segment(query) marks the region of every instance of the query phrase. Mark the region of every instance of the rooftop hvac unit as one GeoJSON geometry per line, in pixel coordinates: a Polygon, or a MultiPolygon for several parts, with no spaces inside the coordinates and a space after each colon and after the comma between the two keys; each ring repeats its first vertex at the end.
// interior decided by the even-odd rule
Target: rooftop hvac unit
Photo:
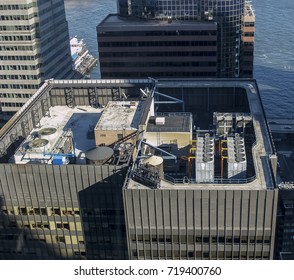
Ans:
{"type": "Polygon", "coordinates": [[[245,148],[244,139],[237,134],[235,134],[235,137],[228,137],[228,163],[228,178],[231,179],[245,179],[246,177],[246,173],[247,165],[245,148]]]}
{"type": "Polygon", "coordinates": [[[165,125],[165,117],[156,117],[155,122],[156,125],[165,125]]]}
{"type": "Polygon", "coordinates": [[[136,102],[132,101],[130,103],[130,108],[132,109],[136,109],[136,102]]]}
{"type": "Polygon", "coordinates": [[[245,155],[244,153],[237,153],[235,157],[235,161],[238,163],[240,162],[244,162],[246,160],[245,155]]]}
{"type": "Polygon", "coordinates": [[[29,148],[33,149],[33,150],[42,148],[48,144],[50,142],[46,139],[43,139],[37,138],[33,140],[28,143],[29,148]]]}
{"type": "Polygon", "coordinates": [[[41,129],[36,133],[38,133],[38,137],[44,139],[51,140],[57,137],[57,129],[54,127],[45,127],[41,129]]]}
{"type": "Polygon", "coordinates": [[[236,116],[236,127],[240,128],[244,127],[252,121],[252,119],[251,115],[242,113],[237,113],[236,116]]]}
{"type": "Polygon", "coordinates": [[[214,123],[216,126],[217,131],[217,135],[229,134],[231,132],[233,124],[233,115],[230,113],[219,113],[215,112],[214,115],[214,123]]]}
{"type": "Polygon", "coordinates": [[[31,141],[24,142],[22,145],[14,155],[12,161],[17,164],[36,163],[40,163],[44,162],[49,159],[44,156],[44,151],[45,147],[50,149],[50,142],[46,139],[34,138],[36,139],[31,139],[31,141]]]}
{"type": "Polygon", "coordinates": [[[196,182],[199,183],[212,183],[214,180],[214,140],[208,134],[204,136],[206,137],[198,137],[197,140],[196,161],[195,160],[196,182]]]}
{"type": "Polygon", "coordinates": [[[204,151],[206,154],[214,152],[213,151],[213,145],[209,144],[206,144],[205,147],[204,151]]]}

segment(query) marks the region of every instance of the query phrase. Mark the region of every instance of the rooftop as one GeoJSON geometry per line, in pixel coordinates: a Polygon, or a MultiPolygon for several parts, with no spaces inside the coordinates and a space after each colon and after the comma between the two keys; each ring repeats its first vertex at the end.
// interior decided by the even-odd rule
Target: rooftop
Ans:
{"type": "Polygon", "coordinates": [[[149,132],[189,132],[191,131],[192,123],[192,117],[191,113],[183,113],[177,112],[179,113],[164,113],[158,114],[155,116],[149,118],[149,120],[146,131],[149,132]],[[164,118],[164,125],[160,125],[156,124],[156,119],[158,118],[164,118]]]}
{"type": "Polygon", "coordinates": [[[97,30],[101,29],[104,31],[119,31],[120,28],[127,28],[131,31],[135,31],[142,30],[141,28],[145,28],[162,29],[163,26],[168,32],[168,28],[173,29],[176,27],[181,28],[185,30],[216,30],[218,25],[214,22],[200,21],[194,22],[196,21],[187,21],[175,20],[171,21],[155,20],[149,20],[141,19],[133,17],[121,16],[117,14],[110,14],[97,26],[97,30]]]}
{"type": "MultiPolygon", "coordinates": [[[[45,82],[41,87],[28,101],[4,126],[0,131],[0,163],[7,163],[15,160],[19,163],[25,164],[32,163],[51,163],[52,157],[58,156],[73,157],[73,150],[76,157],[76,164],[85,164],[85,152],[90,149],[96,146],[95,139],[94,129],[98,122],[109,101],[118,100],[125,94],[131,98],[135,95],[137,100],[135,105],[136,109],[128,108],[133,111],[129,125],[131,128],[140,124],[147,116],[139,116],[142,102],[140,100],[141,88],[147,89],[152,92],[154,85],[152,81],[147,79],[135,80],[137,79],[123,80],[119,79],[113,80],[61,80],[57,81],[52,79],[45,82]],[[43,130],[47,133],[38,133],[43,130]],[[24,162],[19,162],[22,158],[24,162]],[[44,150],[44,142],[46,146],[44,150]],[[13,158],[15,154],[17,158],[13,158]]],[[[128,151],[123,155],[124,162],[127,162],[127,157],[132,146],[122,140],[115,148],[121,151],[128,151]]],[[[121,159],[115,163],[123,161],[121,159]]]]}
{"type": "Polygon", "coordinates": [[[95,128],[95,130],[119,130],[123,129],[130,130],[134,130],[138,129],[139,122],[143,111],[143,101],[109,101],[104,111],[95,128]]]}
{"type": "MultiPolygon", "coordinates": [[[[194,101],[197,107],[194,112],[198,112],[193,116],[194,122],[197,118],[209,119],[209,114],[205,113],[209,110],[215,111],[214,105],[217,111],[226,112],[222,106],[227,106],[228,109],[232,109],[238,114],[243,112],[251,114],[252,118],[253,135],[250,136],[252,143],[250,147],[250,155],[252,162],[247,166],[254,166],[255,175],[244,179],[229,179],[215,178],[213,182],[196,182],[194,177],[190,178],[186,175],[178,176],[171,177],[169,173],[165,174],[163,179],[159,180],[159,184],[156,185],[154,178],[148,175],[147,171],[143,169],[144,178],[152,178],[146,185],[139,180],[133,180],[131,177],[126,185],[127,188],[149,188],[153,184],[162,189],[178,188],[191,189],[202,189],[206,188],[213,189],[247,189],[252,190],[274,188],[276,184],[275,175],[275,166],[277,159],[268,126],[265,117],[264,111],[258,91],[257,85],[253,81],[239,80],[208,80],[202,81],[183,81],[159,80],[157,84],[157,91],[164,89],[165,93],[176,88],[184,88],[186,93],[193,88],[196,102],[194,101]],[[242,111],[242,108],[230,107],[232,96],[238,96],[241,102],[241,90],[245,93],[248,103],[246,111],[242,111]],[[209,93],[209,100],[206,104],[201,96],[205,94],[204,88],[207,88],[206,97],[209,93]],[[237,88],[240,93],[236,94],[237,88]]],[[[193,110],[193,99],[186,97],[190,104],[185,106],[193,110]]],[[[180,171],[180,166],[175,163],[175,169],[180,171]]],[[[138,172],[134,169],[135,174],[134,178],[138,178],[138,172]]],[[[203,130],[212,133],[213,130],[207,128],[203,130]]],[[[207,166],[207,173],[211,166],[207,166]]]]}
{"type": "MultiPolygon", "coordinates": [[[[113,125],[113,117],[123,115],[114,104],[118,104],[128,111],[127,117],[113,126],[120,127],[126,123],[131,129],[141,127],[132,143],[136,143],[137,152],[127,153],[132,155],[135,162],[126,181],[125,188],[146,188],[143,182],[134,181],[132,177],[137,161],[145,158],[153,154],[162,157],[166,156],[162,162],[168,163],[168,169],[163,174],[159,187],[163,189],[177,188],[194,189],[202,189],[206,188],[217,189],[270,189],[275,188],[276,184],[275,174],[276,156],[261,100],[255,80],[249,79],[163,79],[157,81],[151,78],[142,80],[89,80],[85,81],[71,80],[60,81],[56,80],[47,81],[38,91],[0,131],[0,162],[7,163],[9,159],[22,144],[35,132],[45,127],[55,127],[61,134],[67,131],[71,131],[76,145],[76,152],[81,165],[85,151],[93,147],[94,140],[89,131],[90,126],[99,128],[99,124],[104,122],[113,125]],[[217,178],[201,183],[195,182],[195,177],[182,172],[182,164],[187,165],[187,158],[194,150],[193,143],[189,143],[190,139],[197,139],[199,133],[208,134],[218,141],[214,134],[215,128],[211,127],[214,112],[233,113],[233,120],[236,124],[236,129],[240,131],[248,130],[248,136],[250,151],[247,161],[254,169],[254,175],[240,180],[225,180],[217,178]],[[191,138],[179,133],[172,135],[177,141],[170,142],[169,139],[164,139],[164,144],[169,143],[174,146],[178,146],[181,141],[185,142],[179,152],[187,148],[190,153],[181,154],[186,156],[186,162],[182,162],[182,155],[172,155],[165,147],[161,147],[160,131],[156,140],[158,147],[151,144],[146,150],[141,149],[142,144],[149,146],[144,133],[149,117],[154,115],[149,106],[154,103],[155,113],[168,112],[179,112],[183,110],[182,117],[170,122],[166,118],[166,124],[171,128],[175,127],[185,129],[190,125],[186,116],[187,112],[191,112],[197,129],[190,132],[191,138]],[[252,119],[248,128],[240,126],[236,116],[240,114],[250,114],[252,119]],[[165,96],[170,96],[171,100],[165,104],[155,95],[160,93],[165,96]],[[170,179],[170,173],[176,174],[175,179],[170,179]],[[107,114],[107,109],[112,107],[111,113],[107,114]],[[143,104],[144,109],[140,112],[140,104],[143,104]],[[103,120],[103,115],[109,116],[103,120]],[[158,153],[153,152],[159,148],[158,153]],[[178,164],[170,164],[174,162],[178,164]]],[[[123,156],[119,146],[116,154],[123,156]]]]}
{"type": "Polygon", "coordinates": [[[251,1],[246,1],[245,4],[245,10],[244,8],[245,12],[245,17],[255,17],[255,13],[253,9],[253,7],[251,1]]]}
{"type": "Polygon", "coordinates": [[[93,138],[88,137],[89,128],[94,127],[101,115],[103,109],[98,109],[87,106],[79,106],[74,108],[70,108],[66,106],[54,106],[49,109],[50,114],[41,118],[39,127],[32,130],[23,142],[20,147],[16,152],[16,155],[21,154],[21,157],[17,159],[19,163],[31,163],[36,161],[36,153],[39,153],[38,158],[51,158],[48,156],[44,157],[44,152],[50,154],[53,150],[53,148],[64,132],[71,132],[75,149],[76,163],[81,164],[86,164],[85,152],[95,146],[95,142],[93,138]],[[36,152],[31,147],[24,152],[27,143],[31,142],[35,139],[35,135],[45,128],[55,128],[56,132],[54,136],[43,138],[44,139],[48,139],[50,146],[46,145],[44,150],[43,146],[36,152]]]}

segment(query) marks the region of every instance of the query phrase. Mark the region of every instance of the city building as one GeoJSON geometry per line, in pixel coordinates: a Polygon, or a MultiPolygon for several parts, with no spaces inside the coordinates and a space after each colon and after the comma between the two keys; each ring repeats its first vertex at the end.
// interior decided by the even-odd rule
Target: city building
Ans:
{"type": "MultiPolygon", "coordinates": [[[[169,114],[181,114],[176,112],[167,114],[158,124],[156,141],[154,144],[154,135],[149,139],[148,123],[144,139],[138,149],[137,160],[133,166],[123,189],[129,254],[129,259],[272,259],[274,255],[275,233],[278,192],[275,181],[276,157],[268,127],[265,121],[263,110],[256,85],[248,81],[205,81],[200,82],[166,81],[159,80],[157,92],[175,97],[174,106],[181,108],[180,99],[184,103],[185,111],[192,113],[193,131],[189,130],[189,121],[168,122],[169,114]],[[190,141],[187,139],[185,144],[178,145],[179,135],[183,130],[191,134],[190,141]],[[163,131],[173,133],[170,139],[161,138],[163,131]],[[182,155],[172,159],[175,150],[182,155]],[[151,156],[161,158],[146,162],[151,156]]],[[[170,101],[166,102],[161,98],[154,103],[159,105],[159,110],[175,110],[170,101]]],[[[161,113],[157,116],[161,118],[165,116],[161,113]]]]}
{"type": "Polygon", "coordinates": [[[279,187],[280,188],[279,193],[279,205],[277,219],[276,245],[275,255],[275,259],[286,260],[294,260],[294,237],[293,239],[294,231],[294,194],[293,189],[294,191],[294,186],[293,182],[282,182],[279,187]]]}
{"type": "Polygon", "coordinates": [[[215,79],[201,80],[185,79],[155,80],[150,78],[123,80],[48,80],[0,131],[0,257],[6,259],[55,259],[59,258],[116,259],[273,259],[274,251],[279,188],[276,183],[276,173],[277,159],[256,83],[249,79],[215,79]]]}
{"type": "Polygon", "coordinates": [[[72,78],[72,64],[70,52],[69,41],[68,27],[65,15],[64,0],[58,0],[46,1],[42,0],[0,0],[1,19],[0,26],[0,57],[1,61],[0,72],[0,127],[17,111],[22,107],[25,103],[36,91],[45,79],[56,78],[72,78]]]}
{"type": "Polygon", "coordinates": [[[152,1],[140,0],[118,0],[118,10],[119,14],[132,17],[137,17],[149,20],[154,19],[162,21],[185,20],[197,22],[202,21],[217,23],[217,71],[218,77],[252,77],[253,67],[251,63],[253,59],[254,23],[254,12],[252,8],[251,1],[242,0],[238,1],[234,0],[225,1],[213,0],[156,0],[152,1]]]}
{"type": "MultiPolygon", "coordinates": [[[[95,138],[99,139],[105,131],[98,135],[97,126],[101,125],[100,118],[105,120],[105,126],[110,113],[114,114],[118,111],[116,107],[106,106],[109,102],[120,99],[121,95],[125,96],[140,92],[140,87],[145,88],[150,82],[145,80],[137,82],[127,81],[110,82],[101,80],[94,81],[80,80],[65,80],[57,81],[49,80],[40,89],[6,124],[1,131],[1,190],[0,257],[6,259],[32,258],[37,259],[81,258],[96,259],[127,259],[127,254],[122,189],[134,145],[134,134],[121,137],[121,133],[117,130],[117,138],[111,148],[104,145],[96,149],[95,138]]],[[[137,118],[136,124],[129,123],[133,128],[140,126],[140,118],[126,101],[122,106],[126,106],[124,113],[127,119],[137,118]]],[[[141,107],[147,102],[141,101],[141,107]]]]}
{"type": "Polygon", "coordinates": [[[101,78],[114,78],[118,77],[131,78],[135,77],[140,78],[152,77],[156,78],[163,77],[217,77],[217,24],[214,22],[203,22],[191,23],[191,21],[172,21],[170,22],[123,17],[118,15],[108,15],[97,27],[98,44],[101,78]]]}
{"type": "Polygon", "coordinates": [[[242,17],[241,40],[240,64],[240,77],[244,77],[242,78],[249,77],[253,77],[253,68],[254,46],[255,23],[255,16],[253,8],[251,4],[246,2],[243,16],[242,17]]]}
{"type": "Polygon", "coordinates": [[[278,159],[277,178],[279,189],[279,200],[277,214],[276,248],[275,251],[275,259],[288,260],[294,260],[294,240],[293,236],[294,230],[294,191],[294,176],[293,172],[294,166],[294,154],[293,150],[294,138],[294,119],[288,118],[281,118],[275,117],[268,119],[268,121],[277,153],[278,159]]]}

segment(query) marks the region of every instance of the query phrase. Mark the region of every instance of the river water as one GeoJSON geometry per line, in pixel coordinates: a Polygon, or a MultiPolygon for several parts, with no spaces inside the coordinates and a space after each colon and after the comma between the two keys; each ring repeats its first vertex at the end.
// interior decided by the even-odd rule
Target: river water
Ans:
{"type": "MultiPolygon", "coordinates": [[[[257,80],[266,112],[268,117],[294,117],[294,22],[293,18],[294,12],[294,7],[293,0],[253,0],[253,4],[256,14],[256,31],[255,35],[256,39],[255,47],[254,70],[254,76],[257,80]]],[[[91,54],[98,56],[98,50],[96,32],[96,26],[110,13],[116,13],[116,0],[65,0],[66,14],[69,25],[69,32],[71,37],[76,35],[80,38],[83,38],[91,54]]],[[[98,66],[91,73],[91,77],[95,79],[100,77],[98,66]]]]}

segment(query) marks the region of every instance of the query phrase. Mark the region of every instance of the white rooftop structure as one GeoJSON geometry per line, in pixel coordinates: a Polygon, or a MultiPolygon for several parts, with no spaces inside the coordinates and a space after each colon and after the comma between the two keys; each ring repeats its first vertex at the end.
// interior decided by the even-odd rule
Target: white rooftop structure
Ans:
{"type": "Polygon", "coordinates": [[[110,101],[107,105],[94,130],[118,130],[122,129],[131,130],[137,130],[143,110],[143,101],[110,101]]]}
{"type": "Polygon", "coordinates": [[[66,106],[55,106],[50,108],[50,115],[40,119],[40,127],[31,131],[30,135],[25,140],[15,154],[12,161],[21,164],[40,162],[38,163],[51,163],[53,157],[49,154],[61,154],[64,152],[57,151],[56,147],[62,142],[62,137],[72,137],[72,139],[75,149],[76,162],[82,164],[86,163],[85,155],[86,151],[96,146],[95,145],[94,137],[90,138],[88,133],[92,130],[100,117],[103,109],[98,109],[87,106],[81,106],[73,108],[70,108],[66,106]],[[40,135],[43,130],[49,130],[51,128],[55,132],[48,135],[40,135]],[[43,142],[38,145],[40,141],[39,136],[43,142]],[[36,147],[32,147],[32,144],[37,144],[36,147]]]}

